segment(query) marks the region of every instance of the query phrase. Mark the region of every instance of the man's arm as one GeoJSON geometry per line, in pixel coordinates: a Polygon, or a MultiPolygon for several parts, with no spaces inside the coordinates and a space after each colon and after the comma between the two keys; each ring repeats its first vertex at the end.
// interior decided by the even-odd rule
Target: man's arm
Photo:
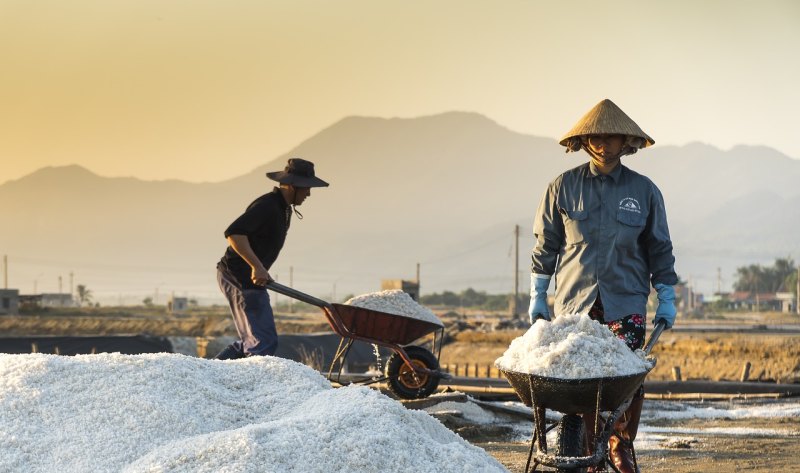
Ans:
{"type": "Polygon", "coordinates": [[[263,265],[250,246],[249,241],[246,235],[233,234],[226,238],[231,248],[251,266],[251,279],[254,284],[262,286],[273,280],[266,269],[263,265]]]}
{"type": "Polygon", "coordinates": [[[675,259],[673,253],[673,247],[669,232],[663,196],[658,188],[653,185],[653,191],[649,205],[649,213],[647,222],[644,232],[645,247],[647,252],[647,259],[651,276],[651,282],[654,288],[657,284],[672,286],[678,284],[678,277],[674,269],[675,259]]]}
{"type": "Polygon", "coordinates": [[[557,206],[557,189],[560,179],[549,185],[539,205],[534,222],[533,231],[536,242],[532,251],[532,273],[548,276],[552,276],[555,272],[557,260],[561,247],[564,243],[564,227],[562,218],[557,206]]]}
{"type": "Polygon", "coordinates": [[[674,285],[678,284],[678,277],[674,269],[674,259],[663,197],[657,187],[653,186],[653,194],[651,200],[645,238],[651,275],[651,282],[657,293],[658,303],[654,319],[654,324],[661,320],[665,321],[667,330],[674,325],[677,312],[674,302],[675,296],[674,285]]]}
{"type": "Polygon", "coordinates": [[[531,299],[529,307],[529,314],[531,325],[539,318],[550,320],[549,310],[547,304],[547,291],[551,278],[555,271],[557,258],[563,239],[563,221],[557,207],[557,198],[555,188],[555,183],[550,183],[540,203],[534,222],[534,235],[536,239],[536,243],[532,251],[531,282],[531,299]]]}

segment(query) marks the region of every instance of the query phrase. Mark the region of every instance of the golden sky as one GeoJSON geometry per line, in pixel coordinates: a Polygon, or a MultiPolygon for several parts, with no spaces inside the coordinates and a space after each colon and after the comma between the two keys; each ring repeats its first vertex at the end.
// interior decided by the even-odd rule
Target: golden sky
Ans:
{"type": "Polygon", "coordinates": [[[682,144],[698,140],[725,149],[738,144],[763,144],[800,159],[795,113],[800,109],[800,1],[640,1],[402,0],[282,0],[0,0],[0,183],[51,165],[80,164],[101,175],[213,182],[241,175],[276,157],[345,116],[415,117],[456,110],[479,112],[516,131],[556,139],[601,98],[611,98],[660,144],[682,144]]]}

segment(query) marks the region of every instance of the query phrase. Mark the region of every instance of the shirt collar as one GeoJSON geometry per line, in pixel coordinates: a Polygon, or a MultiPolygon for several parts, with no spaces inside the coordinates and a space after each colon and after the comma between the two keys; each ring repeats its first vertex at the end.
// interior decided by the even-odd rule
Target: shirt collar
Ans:
{"type": "Polygon", "coordinates": [[[276,194],[278,202],[281,204],[284,209],[288,208],[289,206],[288,201],[287,203],[281,192],[279,187],[274,187],[272,193],[276,194]]]}
{"type": "MultiPolygon", "coordinates": [[[[618,182],[621,174],[623,166],[621,162],[607,175],[615,182],[618,182]]],[[[602,176],[597,169],[593,161],[589,161],[589,177],[593,177],[591,178],[602,176]]]]}

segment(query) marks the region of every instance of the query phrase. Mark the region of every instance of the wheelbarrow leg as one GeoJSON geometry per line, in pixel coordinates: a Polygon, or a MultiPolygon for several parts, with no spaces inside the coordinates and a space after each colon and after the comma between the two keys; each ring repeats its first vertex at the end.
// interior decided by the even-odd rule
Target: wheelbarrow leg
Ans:
{"type": "Polygon", "coordinates": [[[543,444],[544,451],[546,451],[546,444],[539,443],[539,439],[544,437],[546,430],[545,423],[546,409],[534,405],[532,409],[534,419],[534,427],[532,437],[525,469],[525,473],[531,472],[535,472],[538,465],[538,461],[534,461],[534,465],[532,470],[529,469],[533,455],[534,449],[541,449],[543,444]]]}
{"type": "Polygon", "coordinates": [[[546,437],[546,408],[538,406],[532,384],[530,385],[531,393],[531,404],[533,415],[534,426],[529,453],[525,469],[525,473],[531,472],[535,472],[538,466],[538,460],[534,460],[533,469],[529,470],[533,454],[534,448],[541,452],[547,452],[546,437]]]}
{"type": "MultiPolygon", "coordinates": [[[[604,421],[600,413],[600,409],[602,398],[602,380],[598,385],[595,409],[593,412],[589,412],[582,414],[585,434],[585,444],[584,448],[586,456],[592,456],[598,451],[603,451],[603,446],[596,445],[599,433],[603,430],[604,425],[604,421]]],[[[606,464],[605,454],[603,459],[598,465],[592,466],[587,469],[587,473],[593,473],[597,471],[605,471],[605,462],[606,464]]]]}
{"type": "Polygon", "coordinates": [[[338,374],[336,378],[337,383],[341,384],[341,375],[344,365],[346,357],[354,341],[353,339],[342,337],[336,352],[331,362],[328,373],[328,379],[333,381],[333,373],[338,363],[338,374]]]}

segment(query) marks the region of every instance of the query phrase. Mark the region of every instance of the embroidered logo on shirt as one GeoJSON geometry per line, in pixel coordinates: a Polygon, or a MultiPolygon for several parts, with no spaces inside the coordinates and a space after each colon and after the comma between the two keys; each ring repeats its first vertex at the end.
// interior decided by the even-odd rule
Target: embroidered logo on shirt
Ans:
{"type": "Polygon", "coordinates": [[[626,197],[620,201],[619,209],[627,211],[641,214],[641,207],[638,201],[631,197],[626,197]]]}

